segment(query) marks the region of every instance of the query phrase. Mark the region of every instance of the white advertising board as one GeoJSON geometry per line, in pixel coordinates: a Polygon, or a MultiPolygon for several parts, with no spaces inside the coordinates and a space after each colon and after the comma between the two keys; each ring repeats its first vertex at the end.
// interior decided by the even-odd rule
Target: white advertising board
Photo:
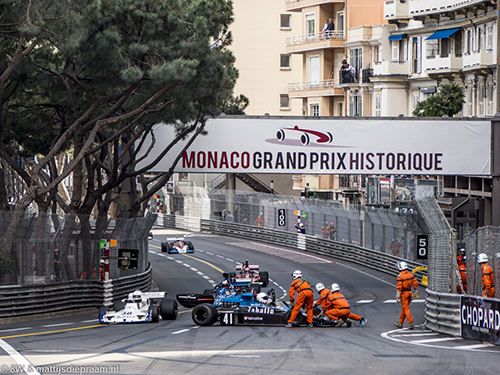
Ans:
{"type": "MultiPolygon", "coordinates": [[[[440,120],[398,119],[352,119],[303,119],[295,117],[263,118],[236,116],[209,120],[206,125],[207,135],[199,136],[182,157],[175,168],[175,172],[196,173],[262,173],[331,174],[464,175],[488,176],[491,172],[491,123],[485,120],[477,121],[448,119],[440,120]]],[[[174,137],[172,126],[155,125],[155,137],[157,141],[150,155],[138,166],[143,166],[158,155],[174,137]]],[[[174,147],[152,171],[163,172],[170,168],[187,139],[174,147]]],[[[147,142],[142,149],[149,148],[147,142]]]]}

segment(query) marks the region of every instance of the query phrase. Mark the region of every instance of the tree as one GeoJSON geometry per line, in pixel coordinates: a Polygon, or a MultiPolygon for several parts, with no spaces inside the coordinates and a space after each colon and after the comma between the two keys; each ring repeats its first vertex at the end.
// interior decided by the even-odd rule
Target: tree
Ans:
{"type": "MultiPolygon", "coordinates": [[[[162,122],[176,127],[178,136],[163,147],[165,155],[178,140],[189,136],[192,140],[203,131],[207,117],[217,116],[232,99],[232,92],[237,76],[233,56],[226,47],[232,42],[228,27],[232,20],[232,2],[223,0],[106,0],[89,3],[69,0],[65,2],[23,1],[19,2],[11,0],[0,4],[0,55],[2,59],[0,74],[0,156],[24,181],[27,189],[17,203],[6,237],[12,239],[23,212],[34,200],[42,212],[59,207],[68,214],[87,215],[97,206],[100,219],[105,222],[113,195],[122,183],[144,173],[160,160],[139,170],[135,170],[136,156],[142,149],[142,141],[153,132],[153,125],[162,122]],[[57,192],[59,184],[71,174],[73,179],[73,190],[70,203],[57,192]],[[62,166],[56,161],[62,155],[68,155],[62,166]],[[25,169],[16,162],[16,158],[24,158],[25,169]]],[[[143,195],[135,194],[135,183],[131,185],[132,207],[130,215],[139,215],[141,207],[169,178],[173,171],[173,165],[169,172],[145,181],[143,195]]],[[[0,205],[3,210],[8,208],[4,185],[0,180],[0,205]]],[[[64,246],[60,256],[64,259],[64,246]]]]}
{"type": "Polygon", "coordinates": [[[418,102],[413,112],[413,115],[419,117],[439,117],[446,116],[451,117],[453,116],[462,110],[462,106],[465,101],[463,91],[456,83],[445,83],[439,87],[439,92],[435,95],[429,97],[424,101],[418,102]]]}

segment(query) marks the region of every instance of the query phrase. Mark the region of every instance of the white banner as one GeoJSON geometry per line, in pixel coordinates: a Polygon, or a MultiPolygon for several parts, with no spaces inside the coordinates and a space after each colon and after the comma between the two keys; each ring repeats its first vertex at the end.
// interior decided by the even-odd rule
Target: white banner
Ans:
{"type": "MultiPolygon", "coordinates": [[[[326,174],[465,175],[490,176],[491,136],[491,123],[487,121],[445,119],[441,120],[407,119],[382,119],[378,118],[362,119],[303,119],[295,117],[265,118],[243,116],[239,117],[223,117],[207,121],[207,135],[198,137],[176,166],[175,172],[200,173],[269,173],[326,174]]],[[[138,166],[143,166],[158,155],[174,137],[173,127],[164,125],[156,125],[154,130],[157,143],[149,156],[138,166]]],[[[171,150],[152,171],[168,171],[175,158],[187,141],[183,141],[171,150]]],[[[149,148],[147,143],[142,150],[149,148]]]]}

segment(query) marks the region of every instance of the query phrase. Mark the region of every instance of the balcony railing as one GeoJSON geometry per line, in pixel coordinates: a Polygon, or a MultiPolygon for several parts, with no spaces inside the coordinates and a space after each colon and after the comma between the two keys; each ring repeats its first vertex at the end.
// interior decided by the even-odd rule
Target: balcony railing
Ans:
{"type": "Polygon", "coordinates": [[[374,76],[373,75],[373,69],[362,69],[362,83],[370,83],[370,77],[374,76]]]}
{"type": "Polygon", "coordinates": [[[340,80],[339,82],[340,84],[357,83],[359,82],[359,69],[354,72],[347,71],[341,70],[339,73],[340,80]]]}
{"type": "Polygon", "coordinates": [[[312,34],[308,34],[299,36],[295,36],[286,38],[286,45],[289,46],[294,45],[298,45],[315,42],[328,40],[332,39],[335,40],[335,39],[339,40],[344,39],[344,31],[329,31],[327,32],[321,32],[312,34]]]}
{"type": "Polygon", "coordinates": [[[317,81],[303,82],[299,82],[289,83],[288,86],[288,90],[291,91],[312,90],[319,89],[325,89],[335,87],[335,82],[337,81],[333,79],[329,79],[327,80],[317,81]]]}

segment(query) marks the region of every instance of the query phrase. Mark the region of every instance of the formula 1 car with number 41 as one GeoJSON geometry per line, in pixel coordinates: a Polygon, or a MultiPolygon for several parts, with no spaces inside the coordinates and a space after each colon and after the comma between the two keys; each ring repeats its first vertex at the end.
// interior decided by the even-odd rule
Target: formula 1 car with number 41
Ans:
{"type": "Polygon", "coordinates": [[[113,303],[112,307],[109,308],[102,306],[99,311],[99,323],[134,323],[151,322],[155,323],[159,321],[160,315],[163,320],[175,320],[178,315],[178,306],[175,299],[169,299],[165,298],[165,292],[141,292],[138,290],[129,294],[127,298],[113,303]],[[153,301],[161,298],[159,305],[153,301]]]}

